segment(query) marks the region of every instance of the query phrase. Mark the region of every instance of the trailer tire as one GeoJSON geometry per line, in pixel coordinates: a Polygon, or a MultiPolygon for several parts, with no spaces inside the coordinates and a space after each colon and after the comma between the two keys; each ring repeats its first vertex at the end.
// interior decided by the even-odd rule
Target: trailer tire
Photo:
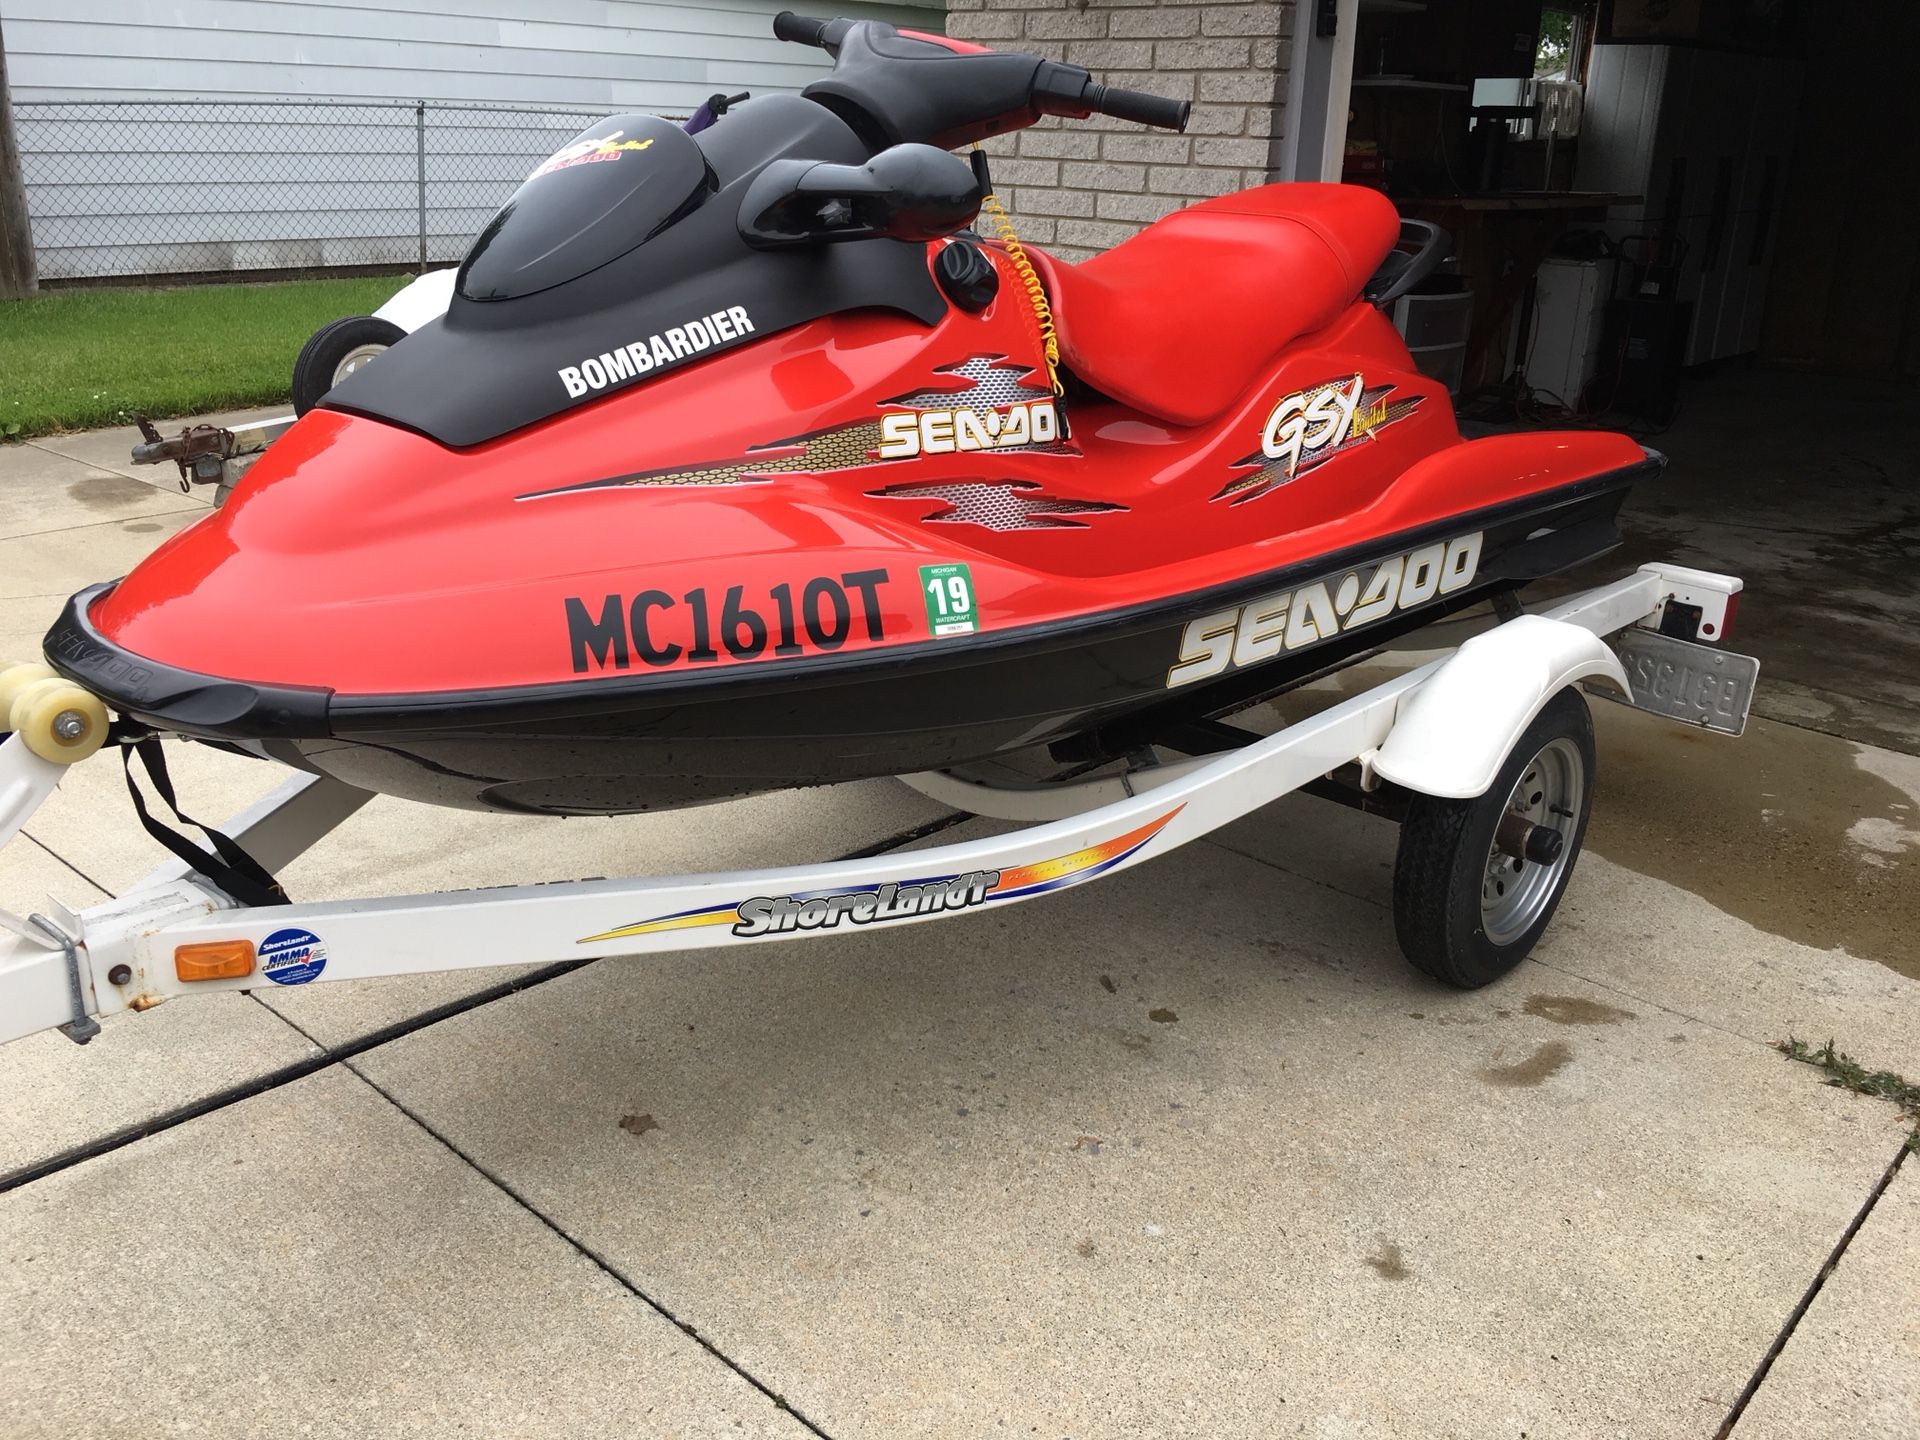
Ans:
{"type": "Polygon", "coordinates": [[[1403,952],[1416,967],[1438,980],[1461,989],[1480,988],[1504,976],[1528,954],[1552,918],[1578,858],[1591,806],[1595,753],[1591,715],[1579,691],[1567,687],[1547,703],[1515,743],[1485,794],[1468,800],[1413,795],[1402,826],[1393,882],[1395,931],[1403,952]],[[1509,810],[1558,835],[1558,855],[1549,863],[1513,859],[1496,846],[1496,833],[1509,810]]]}
{"type": "Polygon", "coordinates": [[[341,318],[320,328],[306,342],[295,361],[292,376],[292,396],[295,414],[305,416],[338,383],[406,336],[408,332],[389,321],[366,315],[341,318]]]}

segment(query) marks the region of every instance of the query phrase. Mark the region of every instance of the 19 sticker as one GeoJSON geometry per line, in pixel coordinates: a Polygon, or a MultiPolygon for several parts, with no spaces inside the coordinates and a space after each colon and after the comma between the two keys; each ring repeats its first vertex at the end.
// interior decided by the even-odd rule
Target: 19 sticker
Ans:
{"type": "Polygon", "coordinates": [[[974,593],[968,566],[962,562],[919,567],[922,594],[926,604],[929,627],[933,635],[941,636],[972,633],[978,628],[974,593]]]}

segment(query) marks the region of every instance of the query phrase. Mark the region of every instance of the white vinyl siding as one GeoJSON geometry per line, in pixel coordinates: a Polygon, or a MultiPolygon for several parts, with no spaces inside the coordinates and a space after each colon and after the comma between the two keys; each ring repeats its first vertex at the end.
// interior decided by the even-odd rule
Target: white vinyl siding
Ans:
{"type": "MultiPolygon", "coordinates": [[[[403,9],[368,0],[8,0],[5,20],[9,70],[15,101],[126,98],[443,100],[687,113],[715,90],[797,90],[828,68],[824,52],[774,40],[770,21],[786,0],[673,0],[413,0],[403,9]]],[[[936,31],[944,28],[944,7],[837,0],[828,11],[936,31]]]]}
{"type": "MultiPolygon", "coordinates": [[[[790,0],[409,0],[404,9],[376,0],[4,0],[8,66],[40,273],[46,279],[400,264],[449,264],[532,167],[596,117],[628,111],[684,117],[713,93],[797,91],[830,68],[823,51],[774,40],[770,20],[790,0]]],[[[831,0],[818,10],[943,31],[944,7],[831,0]]]]}

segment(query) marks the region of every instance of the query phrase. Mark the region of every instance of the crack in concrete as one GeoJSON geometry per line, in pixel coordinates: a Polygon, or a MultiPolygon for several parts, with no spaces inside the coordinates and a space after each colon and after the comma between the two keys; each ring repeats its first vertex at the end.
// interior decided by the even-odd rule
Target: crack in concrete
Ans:
{"type": "Polygon", "coordinates": [[[55,863],[101,893],[114,898],[119,898],[115,892],[23,828],[18,833],[20,837],[52,859],[55,863]]]}
{"type": "Polygon", "coordinates": [[[343,1066],[440,1145],[502,1193],[553,1234],[634,1297],[640,1300],[779,1409],[820,1440],[833,1440],[829,1433],[791,1402],[739,1362],[624,1273],[612,1261],[566,1229],[509,1182],[476,1159],[350,1061],[343,1066]]]}
{"type": "Polygon", "coordinates": [[[1526,962],[1626,999],[1733,1039],[1750,1042],[1765,1048],[1772,1048],[1772,1042],[1765,1038],[1747,1033],[1687,1012],[1648,996],[1642,996],[1606,981],[1555,965],[1534,955],[1529,955],[1526,962]]]}
{"type": "MultiPolygon", "coordinates": [[[[825,1429],[582,1240],[572,1234],[500,1176],[469,1154],[353,1063],[370,1050],[602,961],[597,958],[556,963],[336,1046],[330,1046],[253,994],[251,999],[314,1047],[316,1053],[305,1060],[278,1070],[0,1177],[0,1195],[161,1132],[338,1065],[377,1093],[405,1117],[634,1297],[639,1299],[781,1411],[821,1440],[833,1440],[825,1429]]],[[[957,812],[908,828],[835,858],[851,862],[887,853],[960,824],[974,817],[957,812]]],[[[50,856],[82,878],[88,877],[49,849],[50,856]]]]}
{"type": "Polygon", "coordinates": [[[1846,1251],[1889,1186],[1910,1152],[1907,1140],[1903,1138],[1899,1148],[1834,1246],[1787,1318],[1714,1435],[1713,1440],[1728,1440],[1797,1328],[1828,1279],[1841,1263],[1846,1251]]]}
{"type": "MultiPolygon", "coordinates": [[[[36,1161],[0,1175],[1,1195],[221,1109],[284,1086],[390,1042],[600,962],[596,957],[557,962],[496,984],[334,1046],[323,1045],[300,1026],[253,994],[250,999],[317,1048],[313,1055],[36,1161]]],[[[906,829],[831,859],[841,862],[872,858],[960,824],[972,816],[956,813],[906,829]]]]}
{"type": "MultiPolygon", "coordinates": [[[[190,513],[212,513],[212,507],[206,502],[182,494],[178,505],[158,510],[137,510],[121,516],[98,518],[69,525],[54,525],[45,529],[16,531],[3,537],[6,542],[30,539],[42,540],[79,531],[125,526],[146,521],[158,521],[190,513]]],[[[7,597],[12,598],[42,598],[38,597],[7,597]]],[[[132,485],[140,482],[128,481],[132,485]]]]}
{"type": "MultiPolygon", "coordinates": [[[[1,1176],[1,1194],[336,1065],[346,1069],[607,1276],[660,1315],[813,1435],[832,1440],[828,1432],[633,1280],[367,1075],[354,1061],[368,1051],[593,964],[598,958],[556,963],[332,1047],[322,1043],[300,1025],[254,996],[250,997],[316,1049],[312,1057],[1,1176]]],[[[1814,1301],[1910,1153],[1904,1140],[1792,1309],[1717,1430],[1713,1440],[1728,1440],[1814,1301]]],[[[1536,965],[1732,1038],[1765,1042],[1646,997],[1534,959],[1536,965]]],[[[837,858],[848,861],[883,854],[974,818],[956,811],[837,858]]],[[[1202,842],[1352,899],[1367,899],[1210,837],[1202,842]]],[[[28,841],[101,892],[113,893],[29,834],[28,841]]]]}
{"type": "Polygon", "coordinates": [[[1380,900],[1378,893],[1363,894],[1326,880],[1294,869],[1272,858],[1251,852],[1219,838],[1217,831],[1199,838],[1197,842],[1239,857],[1351,900],[1372,906],[1377,909],[1391,910],[1391,900],[1380,900]]]}

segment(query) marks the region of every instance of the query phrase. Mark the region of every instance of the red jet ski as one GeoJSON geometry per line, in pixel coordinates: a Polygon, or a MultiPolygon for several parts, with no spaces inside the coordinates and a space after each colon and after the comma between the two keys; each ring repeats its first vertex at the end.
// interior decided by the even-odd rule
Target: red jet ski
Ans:
{"type": "Polygon", "coordinates": [[[783,787],[937,770],[1042,747],[1078,760],[1126,752],[1278,691],[1434,618],[1582,562],[1618,543],[1613,519],[1628,487],[1664,462],[1622,435],[1563,431],[1462,440],[1444,387],[1420,373],[1382,310],[1443,258],[1444,236],[1403,223],[1379,193],[1324,183],[1266,185],[1187,207],[1078,266],[969,231],[988,192],[983,164],[948,152],[1051,116],[1102,114],[1180,130],[1186,104],[1098,85],[1083,68],[867,23],[784,16],[774,33],[833,53],[834,72],[804,92],[741,102],[697,135],[652,116],[613,116],[542,164],[482,233],[463,263],[448,311],[339,384],[254,465],[225,506],[176,535],[126,577],[76,594],[45,641],[47,660],[139,726],[230,745],[375,790],[437,803],[551,814],[639,812],[783,787]]]}

